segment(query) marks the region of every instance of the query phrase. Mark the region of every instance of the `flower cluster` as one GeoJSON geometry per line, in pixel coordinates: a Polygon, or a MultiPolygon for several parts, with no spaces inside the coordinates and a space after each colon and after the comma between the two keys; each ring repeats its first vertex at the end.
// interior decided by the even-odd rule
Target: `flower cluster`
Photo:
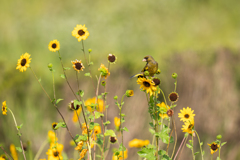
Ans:
{"type": "Polygon", "coordinates": [[[183,129],[182,127],[183,132],[186,132],[190,134],[194,134],[194,118],[195,114],[193,114],[194,110],[190,110],[192,109],[188,107],[185,109],[184,107],[182,111],[181,109],[179,114],[178,112],[178,117],[181,119],[179,120],[184,122],[184,125],[182,125],[183,129]]]}

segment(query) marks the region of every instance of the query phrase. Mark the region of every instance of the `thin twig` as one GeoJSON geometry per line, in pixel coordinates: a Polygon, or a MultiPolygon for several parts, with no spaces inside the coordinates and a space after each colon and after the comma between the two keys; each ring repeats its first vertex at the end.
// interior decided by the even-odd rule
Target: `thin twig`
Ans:
{"type": "Polygon", "coordinates": [[[14,160],[11,155],[10,155],[6,152],[2,146],[1,147],[1,148],[5,153],[8,157],[10,160],[10,156],[12,160],[14,160]]]}

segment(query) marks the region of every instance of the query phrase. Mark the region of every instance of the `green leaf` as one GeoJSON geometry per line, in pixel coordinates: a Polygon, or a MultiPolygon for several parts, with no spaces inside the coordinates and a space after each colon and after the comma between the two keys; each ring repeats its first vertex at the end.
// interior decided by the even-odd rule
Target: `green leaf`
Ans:
{"type": "Polygon", "coordinates": [[[116,137],[116,135],[114,131],[112,130],[106,130],[104,134],[104,136],[109,136],[116,137]]]}
{"type": "Polygon", "coordinates": [[[16,127],[19,129],[21,129],[23,125],[24,124],[20,124],[20,125],[16,127]]]}
{"type": "Polygon", "coordinates": [[[98,99],[102,99],[102,95],[98,95],[98,97],[97,95],[98,99]]]}
{"type": "Polygon", "coordinates": [[[92,130],[94,128],[95,124],[94,122],[90,122],[89,129],[92,130]]]}
{"type": "Polygon", "coordinates": [[[176,107],[177,105],[176,104],[169,107],[171,108],[171,109],[176,107]]]}
{"type": "Polygon", "coordinates": [[[88,76],[91,77],[91,75],[88,71],[88,73],[85,73],[84,76],[88,76]]]}
{"type": "Polygon", "coordinates": [[[201,147],[203,144],[203,142],[201,142],[200,145],[201,147]]]}
{"type": "Polygon", "coordinates": [[[74,100],[74,107],[76,110],[78,104],[80,107],[82,104],[82,102],[77,100],[74,100]]]}
{"type": "Polygon", "coordinates": [[[139,151],[137,152],[139,156],[147,159],[148,160],[156,160],[155,155],[155,149],[148,146],[146,148],[142,148],[141,151],[139,151]]]}
{"type": "Polygon", "coordinates": [[[123,113],[122,112],[121,117],[124,117],[127,116],[123,113]]]}
{"type": "Polygon", "coordinates": [[[218,156],[216,160],[221,160],[218,156]]]}
{"type": "Polygon", "coordinates": [[[123,130],[129,132],[129,130],[125,127],[124,126],[123,130]]]}
{"type": "Polygon", "coordinates": [[[170,129],[166,128],[164,128],[159,132],[161,133],[156,134],[159,136],[163,143],[168,144],[169,143],[169,139],[168,130],[170,129]]]}
{"type": "Polygon", "coordinates": [[[64,67],[64,70],[70,70],[70,68],[68,67],[64,67]]]}
{"type": "Polygon", "coordinates": [[[188,137],[189,133],[187,131],[184,136],[186,139],[188,137]]]}
{"type": "Polygon", "coordinates": [[[18,152],[22,152],[22,148],[20,147],[16,147],[16,149],[18,152]]]}
{"type": "Polygon", "coordinates": [[[203,156],[205,153],[205,151],[203,151],[202,154],[203,156]]]}
{"type": "Polygon", "coordinates": [[[74,140],[78,139],[79,135],[77,133],[76,136],[75,135],[74,140]]]}
{"type": "Polygon", "coordinates": [[[82,98],[84,95],[84,91],[83,90],[79,90],[79,93],[82,98]]]}
{"type": "Polygon", "coordinates": [[[121,105],[122,107],[124,104],[124,102],[122,102],[121,105]]]}
{"type": "Polygon", "coordinates": [[[107,109],[109,106],[110,105],[106,105],[105,108],[107,109]]]}
{"type": "Polygon", "coordinates": [[[91,115],[87,118],[91,121],[94,120],[94,116],[92,115],[91,115]]]}
{"type": "Polygon", "coordinates": [[[160,160],[171,160],[171,159],[168,155],[164,154],[166,155],[163,155],[163,158],[160,160]]]}
{"type": "Polygon", "coordinates": [[[154,124],[151,122],[148,124],[153,128],[154,128],[154,124]]]}
{"type": "Polygon", "coordinates": [[[104,124],[103,122],[104,126],[107,126],[105,125],[112,123],[110,121],[106,121],[104,124]]]}
{"type": "Polygon", "coordinates": [[[65,79],[65,75],[63,74],[61,74],[60,77],[64,79],[65,79]]]}
{"type": "Polygon", "coordinates": [[[221,142],[221,146],[225,145],[227,142],[223,142],[222,144],[221,142]]]}
{"type": "Polygon", "coordinates": [[[39,81],[40,82],[41,82],[41,78],[37,80],[39,81]]]}
{"type": "Polygon", "coordinates": [[[56,104],[57,104],[64,99],[57,99],[56,104]]]}
{"type": "Polygon", "coordinates": [[[191,149],[193,148],[191,145],[187,144],[186,145],[187,147],[191,149]]]}
{"type": "Polygon", "coordinates": [[[95,119],[97,119],[102,116],[103,118],[104,114],[101,113],[96,111],[95,114],[95,119]]]}
{"type": "Polygon", "coordinates": [[[200,154],[199,153],[199,152],[195,152],[194,155],[200,154]]]}
{"type": "Polygon", "coordinates": [[[90,62],[89,65],[93,65],[93,62],[90,62]]]}
{"type": "Polygon", "coordinates": [[[76,140],[76,142],[85,141],[87,141],[88,137],[87,139],[87,134],[83,135],[80,135],[76,140]]]}
{"type": "Polygon", "coordinates": [[[163,155],[167,154],[166,153],[166,151],[164,150],[159,150],[158,153],[160,156],[163,155]]]}
{"type": "Polygon", "coordinates": [[[150,128],[149,131],[150,133],[154,135],[155,134],[155,130],[154,130],[150,128]]]}

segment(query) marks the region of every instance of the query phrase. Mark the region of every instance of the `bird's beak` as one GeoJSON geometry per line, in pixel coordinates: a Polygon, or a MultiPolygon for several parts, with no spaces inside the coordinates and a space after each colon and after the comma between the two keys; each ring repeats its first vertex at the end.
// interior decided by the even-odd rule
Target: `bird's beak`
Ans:
{"type": "Polygon", "coordinates": [[[145,62],[146,62],[146,61],[145,57],[142,61],[145,62]]]}

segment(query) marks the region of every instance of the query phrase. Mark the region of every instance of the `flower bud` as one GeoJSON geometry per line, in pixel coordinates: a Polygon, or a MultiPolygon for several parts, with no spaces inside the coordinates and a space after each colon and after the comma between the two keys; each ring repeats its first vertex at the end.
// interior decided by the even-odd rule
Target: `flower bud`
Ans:
{"type": "Polygon", "coordinates": [[[129,97],[133,96],[134,95],[134,91],[132,90],[127,90],[126,92],[126,96],[129,97]]]}
{"type": "Polygon", "coordinates": [[[172,78],[176,79],[178,77],[177,73],[173,73],[172,76],[172,78]]]}
{"type": "Polygon", "coordinates": [[[223,139],[222,138],[222,136],[221,135],[217,135],[216,139],[217,138],[219,140],[223,139]]]}
{"type": "Polygon", "coordinates": [[[92,51],[92,49],[88,49],[88,52],[91,53],[92,51]]]}
{"type": "Polygon", "coordinates": [[[115,137],[110,136],[110,138],[109,139],[111,143],[116,143],[117,142],[117,138],[115,137]]]}
{"type": "Polygon", "coordinates": [[[144,74],[144,76],[149,76],[149,72],[147,71],[145,71],[144,74]]]}

